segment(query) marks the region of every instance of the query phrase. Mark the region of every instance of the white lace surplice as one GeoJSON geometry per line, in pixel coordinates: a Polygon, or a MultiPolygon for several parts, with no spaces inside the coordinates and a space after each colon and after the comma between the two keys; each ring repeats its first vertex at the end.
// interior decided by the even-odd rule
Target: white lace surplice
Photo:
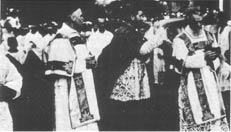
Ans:
{"type": "Polygon", "coordinates": [[[138,100],[150,98],[150,90],[148,78],[147,71],[145,64],[146,63],[143,63],[138,59],[135,58],[131,63],[130,65],[124,72],[116,81],[114,85],[112,93],[110,97],[112,99],[123,101],[138,100]]]}

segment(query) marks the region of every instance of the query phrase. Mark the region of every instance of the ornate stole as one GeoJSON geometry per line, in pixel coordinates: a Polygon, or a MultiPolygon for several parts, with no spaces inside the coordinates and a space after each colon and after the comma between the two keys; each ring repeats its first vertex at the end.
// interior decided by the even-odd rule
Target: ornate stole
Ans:
{"type": "Polygon", "coordinates": [[[145,64],[141,64],[141,65],[140,69],[141,67],[140,72],[139,77],[140,75],[139,80],[140,88],[139,97],[143,97],[144,95],[144,88],[143,79],[145,75],[144,70],[145,72],[145,64]]]}
{"type": "Polygon", "coordinates": [[[76,89],[77,96],[78,100],[79,106],[81,117],[79,120],[80,120],[80,123],[83,123],[88,121],[94,119],[94,117],[90,112],[89,105],[87,97],[87,95],[85,87],[83,78],[82,73],[77,73],[79,74],[74,74],[73,79],[74,77],[74,82],[76,89]]]}
{"type": "MultiPolygon", "coordinates": [[[[200,70],[199,68],[190,69],[184,67],[184,72],[182,77],[184,78],[182,83],[184,88],[183,91],[187,97],[184,98],[187,100],[189,100],[187,86],[188,83],[187,82],[188,73],[191,71],[193,74],[194,79],[198,95],[198,99],[200,103],[200,105],[202,109],[202,115],[203,113],[202,121],[207,121],[214,118],[214,116],[211,112],[209,105],[207,96],[205,91],[205,87],[204,86],[203,81],[200,70]]],[[[184,33],[178,38],[181,38],[185,43],[189,51],[188,55],[190,56],[194,54],[196,50],[200,49],[204,49],[207,46],[211,44],[212,40],[208,37],[208,41],[203,41],[195,43],[191,43],[191,41],[188,36],[184,33]]],[[[192,111],[190,107],[192,106],[188,105],[186,107],[190,108],[188,109],[182,109],[187,113],[191,113],[190,115],[193,117],[192,111]],[[191,111],[188,111],[189,110],[191,111]]],[[[196,121],[192,118],[191,117],[191,121],[187,119],[189,117],[184,117],[188,123],[192,125],[193,124],[191,123],[196,121]]]]}
{"type": "Polygon", "coordinates": [[[199,99],[202,110],[203,115],[202,120],[205,121],[210,120],[208,119],[213,119],[214,117],[214,116],[211,112],[210,108],[209,107],[208,100],[206,95],[204,86],[203,81],[201,75],[200,69],[193,69],[191,70],[193,74],[196,87],[198,94],[199,99]]]}

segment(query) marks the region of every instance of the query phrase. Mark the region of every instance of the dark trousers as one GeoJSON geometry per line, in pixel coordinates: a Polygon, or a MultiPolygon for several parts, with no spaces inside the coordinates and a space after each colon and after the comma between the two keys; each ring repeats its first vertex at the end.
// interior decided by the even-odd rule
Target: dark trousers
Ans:
{"type": "Polygon", "coordinates": [[[54,89],[52,83],[45,82],[38,79],[30,78],[32,79],[24,78],[27,79],[22,89],[22,95],[18,98],[9,103],[9,105],[13,120],[14,131],[52,131],[53,127],[53,107],[54,101],[53,103],[54,89]]]}
{"type": "Polygon", "coordinates": [[[152,115],[150,114],[151,112],[151,104],[150,99],[143,100],[137,101],[133,101],[123,102],[110,99],[108,101],[107,107],[105,108],[107,112],[104,113],[104,130],[109,131],[132,131],[136,130],[140,131],[151,130],[154,125],[154,124],[151,120],[152,115]]]}
{"type": "Polygon", "coordinates": [[[156,92],[155,95],[157,96],[153,99],[155,99],[155,111],[157,120],[156,122],[157,126],[156,130],[159,131],[178,131],[179,129],[179,120],[178,101],[178,90],[180,82],[180,75],[174,72],[175,71],[168,70],[170,71],[166,71],[164,81],[164,85],[162,86],[155,86],[154,88],[156,92]]]}

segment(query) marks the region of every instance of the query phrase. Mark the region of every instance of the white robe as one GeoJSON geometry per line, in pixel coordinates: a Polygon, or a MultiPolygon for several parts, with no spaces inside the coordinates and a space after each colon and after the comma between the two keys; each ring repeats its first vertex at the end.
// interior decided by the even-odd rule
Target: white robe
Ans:
{"type": "Polygon", "coordinates": [[[16,37],[16,39],[18,43],[18,50],[20,50],[24,52],[27,52],[28,51],[28,47],[26,45],[26,40],[25,42],[26,38],[26,34],[25,36],[20,35],[16,37]]]}
{"type": "MultiPolygon", "coordinates": [[[[46,71],[46,75],[53,74],[67,76],[65,77],[60,76],[60,78],[56,79],[54,83],[55,95],[55,126],[54,130],[59,131],[76,131],[80,130],[85,131],[89,130],[94,131],[98,131],[98,126],[96,121],[100,119],[99,115],[97,102],[95,92],[93,77],[91,70],[86,69],[86,63],[85,58],[89,55],[85,45],[81,44],[74,47],[70,44],[69,38],[59,38],[52,41],[50,46],[47,51],[48,55],[48,63],[54,61],[66,62],[73,61],[72,69],[70,74],[63,70],[59,70],[51,69],[46,71]],[[82,75],[85,87],[87,97],[90,111],[94,118],[95,119],[82,122],[80,120],[81,116],[80,111],[77,92],[73,76],[73,75],[77,73],[82,73],[82,75]],[[68,93],[68,89],[70,89],[69,96],[68,93]],[[70,87],[68,88],[69,83],[70,87]]],[[[71,33],[76,33],[76,31],[72,29],[65,24],[63,26],[58,32],[65,37],[70,37],[71,33]]]]}
{"type": "Polygon", "coordinates": [[[15,53],[12,53],[8,52],[8,54],[9,54],[13,57],[19,62],[22,64],[24,63],[26,58],[26,54],[21,50],[17,50],[19,51],[15,53]]]}
{"type": "Polygon", "coordinates": [[[91,69],[86,69],[86,58],[90,56],[89,54],[89,50],[87,49],[86,45],[76,45],[75,47],[77,58],[75,70],[75,73],[82,73],[84,83],[87,96],[89,106],[91,114],[94,115],[94,119],[89,121],[89,123],[84,126],[82,126],[83,128],[78,128],[75,130],[80,130],[84,128],[86,128],[88,128],[84,130],[98,131],[98,128],[97,121],[101,119],[100,118],[98,104],[95,90],[94,77],[93,79],[93,74],[91,69]]]}
{"type": "Polygon", "coordinates": [[[229,36],[231,33],[231,26],[226,26],[220,34],[220,30],[221,30],[219,27],[218,32],[218,43],[221,48],[221,54],[223,57],[226,50],[230,50],[231,40],[230,41],[230,36],[229,36]]]}
{"type": "Polygon", "coordinates": [[[50,35],[52,34],[48,34],[43,37],[45,42],[45,47],[47,47],[49,43],[55,36],[55,34],[50,35]]]}
{"type": "Polygon", "coordinates": [[[150,27],[150,29],[146,32],[144,37],[147,39],[147,42],[145,43],[144,44],[140,50],[141,54],[146,54],[151,52],[152,50],[153,54],[153,72],[154,76],[155,84],[158,84],[159,82],[158,75],[159,77],[159,72],[164,72],[165,70],[165,63],[163,59],[158,58],[157,54],[159,53],[159,54],[163,55],[163,51],[159,48],[156,48],[164,42],[162,41],[167,39],[166,30],[163,28],[162,27],[158,29],[154,29],[154,27],[150,27]],[[157,33],[156,31],[154,35],[154,30],[157,30],[157,33]]]}
{"type": "MultiPolygon", "coordinates": [[[[89,106],[91,114],[94,115],[94,119],[83,123],[81,123],[79,119],[81,118],[79,107],[79,103],[77,98],[78,96],[76,92],[76,89],[72,75],[69,75],[71,84],[70,87],[70,93],[68,96],[68,80],[65,78],[61,78],[56,80],[54,85],[55,87],[55,123],[56,125],[55,130],[57,131],[61,130],[62,131],[82,130],[86,131],[87,130],[96,131],[98,130],[98,126],[96,121],[100,119],[99,114],[94,84],[93,78],[92,71],[88,69],[86,69],[86,63],[85,59],[88,55],[89,52],[87,50],[85,45],[78,45],[75,47],[77,58],[77,59],[74,64],[73,74],[78,73],[82,73],[84,83],[86,91],[89,106]],[[69,121],[72,120],[72,123],[69,121]]],[[[58,53],[56,48],[54,52],[50,51],[52,56],[48,61],[55,60],[57,60],[58,56],[56,56],[59,55],[59,61],[61,56],[63,57],[60,59],[66,59],[64,53],[65,54],[69,53],[70,57],[72,56],[70,50],[74,50],[69,48],[69,52],[63,52],[66,50],[62,50],[62,55],[58,53]],[[55,55],[54,56],[55,52],[58,55],[55,55]]],[[[45,72],[47,73],[45,74],[55,74],[67,76],[68,75],[61,71],[53,71],[49,70],[45,72]]],[[[59,39],[54,41],[53,41],[56,45],[56,41],[60,41],[59,39]]],[[[66,41],[66,45],[71,44],[66,41]]],[[[63,40],[62,45],[64,44],[65,45],[63,40]]]]}
{"type": "Polygon", "coordinates": [[[95,56],[96,60],[97,60],[103,49],[109,44],[110,44],[111,41],[113,37],[113,34],[110,32],[106,30],[105,31],[104,33],[101,33],[97,30],[96,32],[92,33],[88,39],[87,43],[87,47],[88,49],[92,54],[93,55],[95,56]]]}
{"type": "MultiPolygon", "coordinates": [[[[14,99],[20,96],[22,84],[22,78],[20,74],[19,74],[17,70],[11,62],[6,58],[4,54],[0,53],[0,58],[1,62],[0,67],[0,83],[6,86],[15,91],[16,91],[16,95],[14,98],[14,99]]],[[[13,131],[13,123],[11,115],[9,110],[8,103],[3,101],[0,101],[0,131],[13,131]]]]}
{"type": "Polygon", "coordinates": [[[19,29],[21,26],[20,22],[19,17],[16,17],[14,18],[10,16],[9,16],[5,19],[9,21],[10,25],[14,28],[19,29]]]}
{"type": "MultiPolygon", "coordinates": [[[[227,127],[225,123],[224,123],[226,119],[227,118],[223,119],[226,116],[220,111],[224,111],[224,107],[223,102],[221,99],[221,92],[219,91],[219,87],[215,73],[211,69],[206,63],[205,59],[204,58],[204,53],[203,49],[196,50],[194,54],[190,56],[188,54],[189,51],[185,44],[183,40],[177,37],[174,39],[173,52],[173,56],[174,56],[179,60],[184,60],[184,67],[189,68],[198,69],[200,70],[203,82],[204,90],[205,88],[205,93],[207,97],[209,108],[214,116],[214,118],[204,121],[202,119],[203,116],[202,109],[197,91],[196,85],[193,74],[191,71],[188,73],[186,83],[187,81],[187,86],[184,87],[184,85],[180,85],[179,92],[179,99],[180,123],[180,130],[197,130],[206,129],[202,127],[207,127],[206,130],[210,128],[211,126],[211,130],[223,130],[221,125],[218,124],[218,121],[224,121],[222,125],[226,129],[227,127]],[[184,120],[184,115],[191,119],[186,111],[184,107],[189,102],[190,104],[190,109],[187,109],[187,111],[192,111],[194,122],[189,122],[197,125],[199,126],[190,126],[190,124],[187,124],[188,120],[184,120]],[[188,100],[184,100],[181,98],[185,98],[185,96],[188,96],[188,100]],[[187,93],[183,92],[186,88],[187,89],[187,93]],[[215,120],[216,124],[212,123],[211,122],[215,120]],[[211,124],[212,125],[206,125],[208,124],[205,124],[210,122],[211,124]],[[222,119],[217,121],[216,121],[218,119],[222,119]]],[[[190,38],[191,43],[194,43],[202,41],[207,41],[207,38],[204,31],[199,37],[194,37],[190,28],[188,27],[187,26],[184,33],[190,38]]],[[[178,72],[182,73],[182,70],[178,71],[178,72]]],[[[199,85],[198,83],[197,86],[199,85]]]]}

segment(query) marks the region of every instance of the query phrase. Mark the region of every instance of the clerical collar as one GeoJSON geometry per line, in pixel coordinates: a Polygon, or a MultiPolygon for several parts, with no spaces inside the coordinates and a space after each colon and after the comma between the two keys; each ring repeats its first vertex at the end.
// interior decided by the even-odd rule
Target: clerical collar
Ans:
{"type": "Polygon", "coordinates": [[[201,30],[201,34],[197,36],[196,37],[193,33],[193,31],[189,26],[188,24],[185,29],[185,32],[193,39],[204,38],[205,36],[205,34],[203,30],[205,29],[202,28],[201,30]]]}

